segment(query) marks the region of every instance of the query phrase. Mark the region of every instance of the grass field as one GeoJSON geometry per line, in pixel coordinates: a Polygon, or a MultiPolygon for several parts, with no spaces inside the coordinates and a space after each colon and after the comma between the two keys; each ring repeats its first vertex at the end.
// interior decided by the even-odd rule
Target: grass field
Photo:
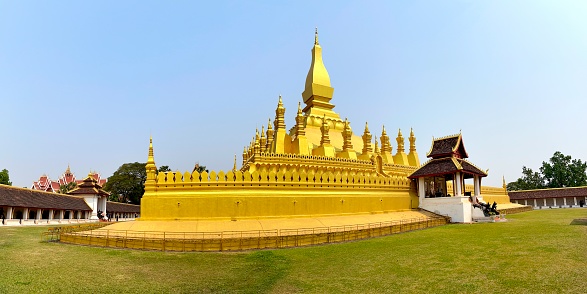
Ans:
{"type": "Polygon", "coordinates": [[[396,235],[348,243],[303,248],[227,253],[172,253],[109,249],[40,242],[40,234],[48,227],[0,227],[0,293],[250,293],[548,293],[587,293],[587,225],[583,222],[572,222],[576,219],[587,218],[587,209],[557,209],[527,212],[508,216],[509,222],[468,225],[450,225],[396,235]]]}

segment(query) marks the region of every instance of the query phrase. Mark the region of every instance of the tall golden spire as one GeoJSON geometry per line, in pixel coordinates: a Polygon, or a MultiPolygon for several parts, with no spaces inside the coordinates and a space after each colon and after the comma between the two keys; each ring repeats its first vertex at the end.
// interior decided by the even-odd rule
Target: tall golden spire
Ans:
{"type": "Polygon", "coordinates": [[[312,108],[320,109],[323,111],[330,111],[335,106],[328,102],[332,99],[334,90],[331,86],[329,75],[324,65],[322,57],[322,49],[318,41],[318,33],[316,28],[314,45],[312,49],[312,62],[306,78],[305,89],[302,94],[303,100],[306,106],[303,110],[305,114],[312,108]]]}

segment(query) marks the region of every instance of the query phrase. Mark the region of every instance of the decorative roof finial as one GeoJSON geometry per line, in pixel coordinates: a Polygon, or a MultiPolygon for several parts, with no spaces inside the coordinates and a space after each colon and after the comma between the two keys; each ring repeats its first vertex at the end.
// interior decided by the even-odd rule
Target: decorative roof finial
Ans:
{"type": "Polygon", "coordinates": [[[318,38],[318,30],[316,26],[315,31],[315,45],[319,45],[318,38]]]}

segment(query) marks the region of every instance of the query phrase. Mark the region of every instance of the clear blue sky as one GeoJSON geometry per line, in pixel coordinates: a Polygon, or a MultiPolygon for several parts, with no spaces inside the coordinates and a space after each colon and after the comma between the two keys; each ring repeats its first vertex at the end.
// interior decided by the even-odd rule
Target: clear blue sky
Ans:
{"type": "Polygon", "coordinates": [[[0,169],[8,169],[14,186],[28,186],[43,173],[56,180],[69,164],[79,179],[93,169],[108,178],[123,162],[146,162],[149,136],[153,134],[156,165],[169,165],[173,170],[190,171],[196,161],[214,170],[230,170],[235,153],[240,164],[243,146],[248,144],[256,129],[273,117],[278,95],[283,95],[287,128],[291,127],[310,63],[314,29],[317,25],[324,58],[334,89],[335,110],[348,119],[358,134],[368,120],[372,133],[379,134],[384,123],[394,143],[398,127],[407,135],[413,126],[422,163],[433,138],[461,132],[471,161],[490,172],[484,184],[501,186],[502,174],[508,182],[519,178],[523,165],[536,169],[557,150],[586,161],[587,59],[587,1],[174,1],[0,1],[0,115],[2,135],[0,142],[0,169]]]}

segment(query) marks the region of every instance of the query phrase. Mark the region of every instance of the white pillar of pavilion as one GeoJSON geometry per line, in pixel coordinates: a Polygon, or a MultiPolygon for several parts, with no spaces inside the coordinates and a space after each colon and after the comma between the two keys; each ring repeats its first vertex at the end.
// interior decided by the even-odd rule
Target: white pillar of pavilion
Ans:
{"type": "Polygon", "coordinates": [[[6,219],[12,219],[13,209],[13,207],[9,207],[11,206],[7,207],[7,212],[5,216],[6,219]]]}
{"type": "Polygon", "coordinates": [[[479,175],[474,175],[474,197],[473,201],[474,203],[478,201],[478,199],[481,195],[480,191],[481,183],[481,177],[477,176],[479,175]]]}
{"type": "Polygon", "coordinates": [[[23,220],[28,220],[29,208],[27,207],[28,208],[24,208],[23,216],[23,220]]]}
{"type": "Polygon", "coordinates": [[[456,172],[454,176],[454,181],[453,185],[455,186],[455,196],[462,196],[462,181],[461,174],[460,172],[456,172]]]}
{"type": "Polygon", "coordinates": [[[419,179],[418,177],[418,190],[419,202],[419,206],[421,207],[425,198],[425,182],[424,177],[420,177],[419,179]]]}

